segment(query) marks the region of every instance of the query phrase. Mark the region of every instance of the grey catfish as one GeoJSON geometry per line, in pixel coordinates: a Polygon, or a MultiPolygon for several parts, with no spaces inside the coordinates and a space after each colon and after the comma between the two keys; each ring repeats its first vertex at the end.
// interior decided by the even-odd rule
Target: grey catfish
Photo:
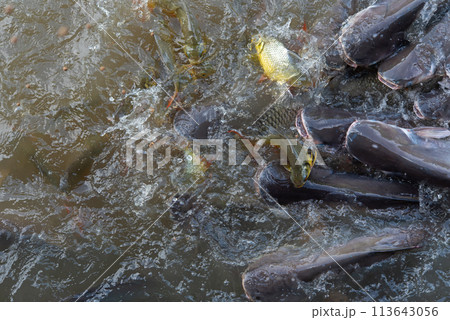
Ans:
{"type": "Polygon", "coordinates": [[[417,116],[422,119],[434,119],[448,121],[450,120],[450,92],[443,89],[435,89],[429,92],[420,94],[416,98],[414,104],[414,110],[417,116]]]}
{"type": "Polygon", "coordinates": [[[350,17],[343,26],[339,39],[343,52],[344,58],[349,65],[354,67],[361,66],[369,66],[377,63],[390,56],[406,43],[405,36],[405,32],[414,21],[426,2],[425,0],[378,0],[371,6],[350,17]]]}
{"type": "Polygon", "coordinates": [[[302,109],[298,112],[296,120],[296,129],[303,138],[312,137],[316,144],[323,144],[334,147],[339,147],[343,144],[348,129],[353,122],[357,120],[363,120],[370,119],[382,121],[386,121],[389,123],[398,125],[403,123],[404,121],[395,115],[375,113],[373,115],[360,112],[345,110],[339,107],[334,107],[323,105],[313,105],[302,109]]]}
{"type": "Polygon", "coordinates": [[[414,106],[414,110],[417,116],[422,119],[438,119],[446,121],[450,120],[450,55],[446,61],[445,69],[446,73],[446,78],[440,82],[440,88],[431,91],[426,93],[422,93],[416,96],[414,106]]]}
{"type": "Polygon", "coordinates": [[[257,177],[258,185],[258,191],[263,199],[270,203],[274,200],[281,204],[285,204],[313,199],[324,201],[343,201],[358,204],[363,204],[372,208],[384,208],[390,206],[418,205],[418,188],[410,184],[378,179],[346,173],[334,173],[332,170],[316,166],[311,171],[311,175],[302,188],[295,188],[290,179],[289,174],[282,166],[275,162],[271,162],[259,172],[257,177]]]}
{"type": "Polygon", "coordinates": [[[300,296],[302,282],[311,281],[320,274],[330,270],[343,268],[347,270],[354,265],[366,266],[389,256],[396,251],[418,248],[425,236],[425,232],[419,229],[406,231],[399,229],[384,229],[379,235],[355,238],[342,246],[330,249],[312,256],[305,256],[300,248],[290,247],[284,247],[273,253],[262,256],[250,265],[242,277],[243,287],[248,298],[253,301],[275,301],[292,296],[300,296]]]}
{"type": "Polygon", "coordinates": [[[362,162],[376,169],[407,174],[409,177],[420,181],[425,180],[437,184],[446,186],[450,186],[450,130],[445,128],[429,127],[422,127],[411,129],[406,129],[376,121],[363,120],[354,122],[348,130],[346,138],[346,146],[351,155],[362,162]]]}
{"type": "Polygon", "coordinates": [[[442,20],[423,37],[419,43],[407,47],[396,55],[382,63],[378,70],[378,77],[381,82],[393,89],[405,88],[420,83],[425,82],[435,77],[444,75],[446,60],[450,53],[450,12],[448,12],[442,20]]]}
{"type": "Polygon", "coordinates": [[[365,119],[365,115],[351,112],[346,110],[324,106],[312,106],[300,110],[296,119],[296,129],[303,138],[312,137],[317,144],[325,144],[333,146],[337,146],[341,144],[345,137],[348,128],[356,119],[365,119]]]}

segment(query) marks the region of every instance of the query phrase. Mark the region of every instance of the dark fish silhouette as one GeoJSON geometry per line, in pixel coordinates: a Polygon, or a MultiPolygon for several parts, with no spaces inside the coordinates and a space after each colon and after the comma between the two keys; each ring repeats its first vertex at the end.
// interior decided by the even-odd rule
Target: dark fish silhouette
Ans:
{"type": "Polygon", "coordinates": [[[414,204],[418,204],[418,189],[410,184],[405,184],[391,181],[374,179],[367,177],[344,173],[335,173],[331,170],[316,166],[312,169],[311,174],[308,180],[302,188],[295,188],[291,182],[288,173],[279,164],[272,162],[267,165],[257,176],[257,188],[262,197],[270,203],[275,199],[278,203],[283,204],[313,199],[324,201],[344,201],[348,202],[361,203],[374,208],[381,208],[389,206],[414,204]]]}
{"type": "Polygon", "coordinates": [[[427,81],[437,76],[442,76],[444,72],[446,60],[450,53],[450,13],[449,11],[440,23],[435,26],[429,33],[423,37],[419,43],[407,47],[396,55],[382,63],[378,70],[378,77],[381,82],[393,89],[398,89],[407,87],[427,81]]]}
{"type": "Polygon", "coordinates": [[[413,22],[424,5],[426,0],[379,0],[369,7],[350,17],[346,22],[341,31],[341,35],[339,39],[343,52],[344,58],[349,65],[353,67],[362,66],[369,66],[377,63],[390,56],[406,43],[405,36],[405,32],[413,22]]]}
{"type": "Polygon", "coordinates": [[[356,121],[348,130],[346,141],[346,146],[351,155],[362,162],[367,164],[376,169],[387,171],[405,173],[410,177],[417,180],[425,180],[434,183],[446,186],[450,186],[450,130],[444,128],[426,127],[411,129],[406,129],[376,121],[363,120],[361,121],[356,121]]]}
{"type": "Polygon", "coordinates": [[[424,238],[426,234],[421,230],[384,229],[379,235],[355,238],[342,246],[330,249],[325,252],[312,256],[305,256],[299,248],[291,247],[284,247],[273,253],[262,256],[250,265],[243,275],[242,280],[243,287],[248,298],[253,301],[276,301],[293,297],[303,299],[301,287],[303,282],[311,281],[320,274],[329,271],[343,268],[347,270],[353,265],[367,266],[383,259],[398,251],[417,248],[424,238]]]}

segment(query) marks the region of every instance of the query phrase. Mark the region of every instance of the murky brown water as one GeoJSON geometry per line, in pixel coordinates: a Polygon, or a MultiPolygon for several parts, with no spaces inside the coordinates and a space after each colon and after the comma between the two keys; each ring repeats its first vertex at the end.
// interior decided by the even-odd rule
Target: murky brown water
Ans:
{"type": "MultiPolygon", "coordinates": [[[[246,301],[241,284],[241,275],[252,258],[286,244],[300,245],[307,252],[316,249],[293,221],[265,204],[255,192],[252,178],[257,170],[256,165],[230,167],[223,163],[214,163],[207,172],[207,180],[190,188],[189,179],[182,179],[185,170],[180,149],[170,164],[151,176],[126,166],[126,141],[141,132],[171,136],[177,135],[163,113],[174,88],[170,74],[160,64],[152,33],[167,32],[154,15],[145,20],[131,1],[80,1],[90,17],[73,1],[40,1],[2,1],[0,7],[9,3],[16,7],[11,14],[0,13],[0,228],[10,231],[16,238],[11,245],[0,252],[0,301],[57,301],[83,292],[99,277],[89,298],[94,300],[213,301],[246,301]],[[94,161],[85,179],[63,193],[60,180],[73,161],[89,150],[94,161]],[[175,221],[167,210],[174,195],[186,192],[194,196],[193,207],[182,221],[175,221]],[[138,85],[150,66],[156,69],[158,85],[142,90],[138,85]],[[68,34],[58,38],[57,31],[62,26],[68,26],[68,34]],[[132,101],[132,109],[124,111],[122,101],[132,101]],[[106,269],[137,240],[136,244],[111,267],[106,269]],[[18,42],[10,43],[14,35],[18,42]]],[[[334,1],[214,0],[189,0],[187,5],[200,22],[200,29],[208,38],[208,64],[214,67],[214,75],[194,81],[185,73],[179,102],[185,107],[215,105],[225,109],[228,127],[243,130],[284,90],[272,82],[258,83],[261,69],[250,57],[247,47],[252,35],[261,32],[275,36],[286,43],[294,43],[304,22],[310,26],[324,15],[334,1]]],[[[432,233],[423,249],[399,254],[373,266],[355,271],[353,276],[377,301],[449,300],[448,190],[421,186],[422,206],[397,209],[371,210],[361,206],[311,201],[286,207],[289,211],[325,248],[388,226],[422,226],[432,233]]],[[[312,100],[340,102],[348,108],[375,114],[380,113],[397,115],[412,126],[442,124],[417,121],[410,103],[415,91],[393,92],[377,82],[374,73],[370,73],[358,80],[345,80],[298,98],[284,97],[288,103],[305,104],[312,100]]],[[[326,274],[305,285],[305,300],[357,301],[370,299],[344,274],[326,274]]]]}

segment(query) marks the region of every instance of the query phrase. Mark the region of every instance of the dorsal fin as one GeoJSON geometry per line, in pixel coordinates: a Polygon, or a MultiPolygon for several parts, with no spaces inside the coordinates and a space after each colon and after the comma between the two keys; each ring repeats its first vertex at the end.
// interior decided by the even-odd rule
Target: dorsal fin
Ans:
{"type": "Polygon", "coordinates": [[[415,134],[424,139],[444,139],[450,137],[450,130],[445,128],[431,127],[422,127],[420,128],[411,129],[415,134]]]}

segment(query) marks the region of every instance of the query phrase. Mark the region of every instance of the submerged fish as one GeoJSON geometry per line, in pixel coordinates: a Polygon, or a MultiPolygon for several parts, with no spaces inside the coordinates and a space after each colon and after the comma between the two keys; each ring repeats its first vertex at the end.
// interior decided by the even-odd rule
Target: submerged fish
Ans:
{"type": "Polygon", "coordinates": [[[153,11],[156,7],[160,7],[165,12],[176,17],[179,21],[184,43],[183,50],[191,65],[195,65],[200,63],[206,51],[206,45],[198,28],[197,22],[191,14],[190,14],[186,4],[183,0],[149,0],[148,3],[149,8],[153,11]]]}
{"type": "Polygon", "coordinates": [[[277,105],[268,110],[261,118],[257,120],[254,126],[256,130],[255,135],[269,139],[275,139],[296,140],[296,144],[289,144],[286,151],[287,161],[286,169],[290,172],[290,180],[295,188],[302,188],[309,177],[312,169],[317,159],[318,153],[314,142],[309,139],[304,139],[302,142],[295,137],[295,132],[291,129],[294,125],[296,110],[292,108],[286,108],[282,105],[277,105]]]}
{"type": "Polygon", "coordinates": [[[278,163],[272,162],[262,169],[257,176],[257,189],[262,198],[271,204],[274,200],[281,204],[285,204],[313,199],[330,202],[343,201],[359,204],[361,203],[369,207],[376,208],[383,208],[388,206],[418,204],[418,188],[412,185],[392,181],[376,179],[368,177],[345,173],[335,173],[331,170],[316,166],[312,170],[309,178],[302,188],[295,188],[292,184],[288,173],[278,163]]]}
{"type": "Polygon", "coordinates": [[[305,86],[310,84],[306,77],[307,70],[302,67],[302,59],[295,53],[287,49],[281,42],[274,38],[260,35],[253,37],[252,42],[256,50],[256,54],[265,74],[270,79],[282,83],[286,83],[290,86],[298,87],[305,86]]]}
{"type": "Polygon", "coordinates": [[[382,63],[378,70],[378,77],[381,82],[393,89],[398,89],[407,87],[427,81],[437,76],[442,76],[445,71],[446,58],[450,55],[450,11],[440,23],[435,26],[432,30],[423,37],[419,43],[410,46],[404,49],[396,55],[382,63]]]}
{"type": "Polygon", "coordinates": [[[410,177],[417,180],[425,180],[434,183],[446,186],[450,186],[450,130],[444,128],[426,127],[411,129],[406,129],[376,121],[363,120],[354,122],[347,132],[346,142],[346,146],[351,155],[360,161],[376,169],[393,172],[405,173],[410,177]]]}
{"type": "Polygon", "coordinates": [[[378,0],[371,6],[350,17],[343,26],[339,39],[346,62],[352,67],[373,65],[392,55],[406,42],[405,37],[405,32],[413,22],[424,5],[427,0],[378,0]]]}
{"type": "Polygon", "coordinates": [[[305,298],[301,287],[303,282],[311,281],[320,274],[331,270],[348,269],[355,265],[366,266],[386,258],[397,251],[407,250],[417,248],[425,237],[424,231],[418,229],[412,230],[390,229],[384,229],[378,235],[355,238],[342,246],[330,249],[323,253],[319,253],[314,256],[305,256],[300,248],[290,247],[284,247],[273,253],[262,256],[250,265],[241,278],[245,293],[251,301],[276,301],[294,296],[305,298]]]}
{"type": "Polygon", "coordinates": [[[174,122],[174,127],[177,132],[188,139],[203,139],[214,138],[212,133],[220,131],[220,127],[224,116],[221,107],[215,106],[209,106],[201,108],[193,107],[190,111],[181,110],[175,115],[174,122]]]}
{"type": "Polygon", "coordinates": [[[414,110],[417,116],[422,119],[434,119],[448,121],[450,120],[450,92],[442,89],[436,89],[429,92],[420,94],[416,98],[414,104],[414,110]]]}
{"type": "Polygon", "coordinates": [[[15,235],[11,232],[0,228],[0,252],[4,251],[12,245],[16,239],[15,240],[15,235]]]}

